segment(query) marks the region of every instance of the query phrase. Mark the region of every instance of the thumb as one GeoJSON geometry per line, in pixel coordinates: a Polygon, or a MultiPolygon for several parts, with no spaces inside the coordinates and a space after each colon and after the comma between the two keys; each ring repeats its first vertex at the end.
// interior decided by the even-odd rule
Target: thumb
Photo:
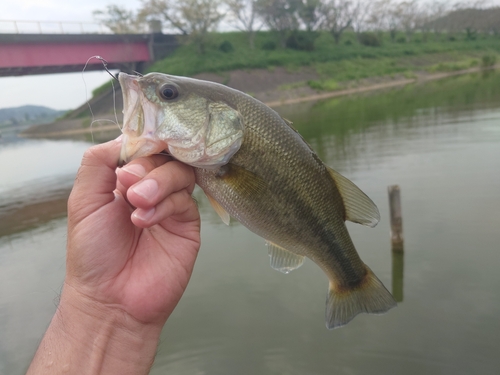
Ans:
{"type": "Polygon", "coordinates": [[[116,179],[116,175],[115,171],[118,165],[121,143],[121,137],[109,142],[91,147],[84,153],[81,165],[78,171],[73,188],[68,201],[68,217],[73,225],[77,223],[97,210],[101,207],[115,200],[116,179]]]}

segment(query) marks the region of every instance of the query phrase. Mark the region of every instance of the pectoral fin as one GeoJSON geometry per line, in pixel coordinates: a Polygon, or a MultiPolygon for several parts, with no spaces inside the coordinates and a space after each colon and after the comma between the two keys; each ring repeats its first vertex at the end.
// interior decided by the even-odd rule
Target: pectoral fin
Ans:
{"type": "Polygon", "coordinates": [[[376,226],[380,219],[380,214],[377,207],[369,197],[365,194],[352,182],[348,179],[332,169],[328,167],[327,168],[337,187],[342,197],[345,209],[346,220],[368,226],[372,227],[376,226]]]}
{"type": "Polygon", "coordinates": [[[268,246],[268,252],[270,259],[270,264],[272,268],[286,274],[300,267],[303,263],[305,257],[291,252],[269,241],[266,241],[266,245],[268,246]]]}
{"type": "Polygon", "coordinates": [[[210,195],[206,194],[207,197],[211,205],[217,214],[219,215],[222,220],[224,224],[229,225],[230,223],[230,216],[226,210],[213,198],[210,195]]]}
{"type": "Polygon", "coordinates": [[[223,179],[225,183],[229,185],[233,189],[238,192],[240,196],[250,199],[257,199],[267,188],[267,183],[260,177],[254,173],[244,168],[234,164],[229,163],[219,168],[217,177],[223,179]]]}

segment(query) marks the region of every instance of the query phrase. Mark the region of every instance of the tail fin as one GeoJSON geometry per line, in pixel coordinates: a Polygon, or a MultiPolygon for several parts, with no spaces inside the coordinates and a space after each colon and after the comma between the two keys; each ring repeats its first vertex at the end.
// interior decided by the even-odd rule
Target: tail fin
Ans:
{"type": "Polygon", "coordinates": [[[381,314],[396,306],[396,303],[393,297],[371,270],[366,266],[367,272],[364,280],[356,287],[352,289],[340,292],[336,291],[331,281],[326,304],[326,325],[328,329],[338,328],[344,326],[360,313],[381,314]]]}

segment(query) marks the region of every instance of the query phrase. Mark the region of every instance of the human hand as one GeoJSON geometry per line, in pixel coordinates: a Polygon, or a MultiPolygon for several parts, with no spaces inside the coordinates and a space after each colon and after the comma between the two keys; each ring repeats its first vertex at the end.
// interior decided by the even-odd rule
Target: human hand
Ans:
{"type": "Polygon", "coordinates": [[[77,374],[148,374],[153,362],[161,329],[185,290],[191,274],[200,244],[200,219],[196,205],[191,197],[195,181],[193,168],[159,155],[137,159],[120,169],[116,169],[122,142],[115,140],[89,149],[85,154],[68,202],[68,228],[66,276],[60,303],[26,374],[49,375],[66,373],[77,374]]]}
{"type": "Polygon", "coordinates": [[[63,296],[67,290],[77,294],[91,304],[120,311],[140,322],[162,326],[176,305],[185,290],[191,274],[200,244],[200,219],[196,205],[191,196],[196,181],[191,167],[160,155],[135,160],[115,172],[121,145],[120,141],[115,140],[89,149],[85,154],[68,203],[68,233],[66,278],[63,296]]]}

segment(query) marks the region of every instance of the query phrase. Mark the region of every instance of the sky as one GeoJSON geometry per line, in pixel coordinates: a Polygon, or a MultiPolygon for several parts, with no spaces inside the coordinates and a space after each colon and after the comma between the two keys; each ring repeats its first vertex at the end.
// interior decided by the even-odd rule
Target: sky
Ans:
{"type": "MultiPolygon", "coordinates": [[[[44,75],[37,75],[17,77],[0,77],[0,108],[14,107],[28,104],[41,105],[57,109],[68,109],[75,108],[85,103],[86,99],[91,97],[91,91],[110,79],[106,72],[89,72],[87,73],[71,73],[44,75]]],[[[130,10],[137,9],[141,4],[139,0],[116,0],[112,1],[92,0],[77,1],[73,0],[15,0],[8,6],[2,6],[2,12],[0,16],[0,32],[15,32],[13,24],[5,21],[13,20],[20,21],[57,21],[90,22],[94,21],[92,14],[94,10],[104,10],[108,4],[118,4],[130,10]]],[[[491,0],[489,4],[500,4],[500,0],[491,0]]],[[[20,27],[28,28],[29,24],[20,27]]]]}

